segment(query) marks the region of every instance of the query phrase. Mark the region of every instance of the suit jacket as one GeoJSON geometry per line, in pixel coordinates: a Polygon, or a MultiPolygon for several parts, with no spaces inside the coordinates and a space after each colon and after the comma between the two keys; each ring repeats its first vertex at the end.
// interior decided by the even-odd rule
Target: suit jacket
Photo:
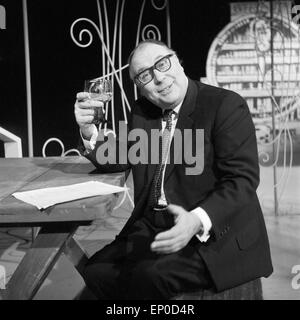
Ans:
{"type": "MultiPolygon", "coordinates": [[[[164,187],[165,194],[169,203],[175,204],[183,207],[189,211],[199,206],[206,211],[212,222],[211,236],[206,243],[199,243],[198,249],[206,264],[218,291],[233,287],[263,276],[267,278],[272,272],[272,267],[269,244],[264,219],[256,193],[259,182],[259,168],[255,130],[249,110],[244,99],[234,92],[196,82],[189,79],[189,84],[187,93],[180,110],[176,128],[180,130],[187,129],[204,129],[204,165],[202,173],[198,175],[187,175],[186,170],[190,165],[186,163],[180,164],[173,164],[172,158],[166,169],[164,187]]],[[[97,161],[97,150],[101,142],[97,141],[95,150],[85,156],[90,159],[101,172],[115,172],[132,168],[134,187],[135,207],[131,216],[122,230],[121,235],[126,233],[130,225],[143,214],[146,206],[155,168],[154,164],[99,165],[97,161]]],[[[132,111],[128,129],[143,128],[150,136],[150,129],[161,128],[161,110],[142,97],[136,103],[132,111]]],[[[172,142],[170,155],[174,147],[172,142]]]]}

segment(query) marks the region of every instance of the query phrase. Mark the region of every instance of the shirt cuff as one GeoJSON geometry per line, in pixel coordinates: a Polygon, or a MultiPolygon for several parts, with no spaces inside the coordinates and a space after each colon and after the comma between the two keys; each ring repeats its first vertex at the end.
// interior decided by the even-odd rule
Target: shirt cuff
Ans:
{"type": "Polygon", "coordinates": [[[94,124],[93,132],[91,137],[90,140],[84,139],[84,138],[80,129],[80,135],[82,139],[84,146],[87,152],[88,152],[94,149],[97,140],[98,132],[97,128],[94,124]]]}
{"type": "Polygon", "coordinates": [[[203,231],[202,235],[196,234],[196,237],[202,242],[206,242],[209,238],[210,237],[209,232],[212,227],[212,223],[208,215],[205,210],[200,207],[198,207],[193,210],[190,212],[196,215],[200,220],[202,223],[203,227],[203,231]]]}

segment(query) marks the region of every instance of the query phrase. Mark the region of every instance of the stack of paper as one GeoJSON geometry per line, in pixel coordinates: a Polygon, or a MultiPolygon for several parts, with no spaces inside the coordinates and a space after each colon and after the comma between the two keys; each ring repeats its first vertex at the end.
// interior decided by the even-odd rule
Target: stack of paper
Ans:
{"type": "Polygon", "coordinates": [[[58,187],[44,188],[21,192],[17,192],[12,194],[14,197],[27,203],[31,204],[35,206],[39,209],[44,209],[53,205],[66,202],[89,197],[111,194],[126,191],[127,188],[111,185],[97,181],[89,181],[87,182],[81,183],[58,187]]]}

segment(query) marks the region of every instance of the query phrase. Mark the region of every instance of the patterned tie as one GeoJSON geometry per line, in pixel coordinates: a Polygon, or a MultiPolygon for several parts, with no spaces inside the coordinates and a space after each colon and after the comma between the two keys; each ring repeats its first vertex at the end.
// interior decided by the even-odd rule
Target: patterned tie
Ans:
{"type": "Polygon", "coordinates": [[[172,114],[175,112],[171,109],[164,110],[163,118],[166,122],[166,126],[162,134],[162,139],[160,139],[159,150],[159,163],[156,167],[151,189],[150,207],[158,207],[158,201],[161,195],[162,178],[165,165],[168,154],[168,149],[170,141],[171,136],[172,122],[172,114]]]}

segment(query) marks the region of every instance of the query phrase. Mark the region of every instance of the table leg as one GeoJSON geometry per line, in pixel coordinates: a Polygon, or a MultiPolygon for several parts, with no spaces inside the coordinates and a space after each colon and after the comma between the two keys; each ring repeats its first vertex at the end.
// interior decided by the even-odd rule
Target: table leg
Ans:
{"type": "MultiPolygon", "coordinates": [[[[64,251],[65,256],[70,260],[77,270],[80,275],[84,278],[82,272],[88,260],[88,255],[86,251],[80,244],[77,240],[72,237],[67,240],[64,251]]],[[[96,298],[92,293],[88,287],[84,287],[84,289],[78,295],[75,299],[78,300],[96,300],[96,298]]]]}
{"type": "Polygon", "coordinates": [[[46,227],[42,227],[31,248],[28,250],[15,271],[7,285],[6,290],[2,291],[2,299],[9,300],[28,300],[33,298],[51,270],[57,260],[65,248],[66,241],[72,237],[78,226],[77,224],[66,224],[62,226],[54,223],[46,227]]]}
{"type": "Polygon", "coordinates": [[[73,264],[81,276],[83,268],[87,262],[88,260],[88,255],[85,249],[81,246],[79,242],[72,237],[70,237],[66,243],[64,250],[64,253],[73,264]]]}

